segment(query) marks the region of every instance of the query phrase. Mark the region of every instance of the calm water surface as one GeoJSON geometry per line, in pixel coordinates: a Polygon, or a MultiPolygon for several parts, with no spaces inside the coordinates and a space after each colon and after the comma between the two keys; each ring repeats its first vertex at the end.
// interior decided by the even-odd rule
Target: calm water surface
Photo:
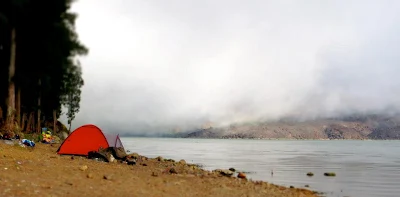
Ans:
{"type": "Polygon", "coordinates": [[[310,189],[325,193],[325,196],[376,197],[400,197],[400,141],[308,141],[272,140],[244,140],[210,139],[152,138],[121,138],[126,149],[150,157],[160,156],[177,160],[184,159],[188,162],[202,164],[205,169],[228,168],[233,167],[240,171],[251,172],[247,175],[254,180],[262,180],[281,185],[303,187],[307,184],[310,185],[310,189]],[[336,177],[324,177],[323,172],[336,172],[336,177]],[[306,172],[314,172],[314,177],[307,177],[306,172]],[[270,171],[274,172],[272,176],[270,171]]]}

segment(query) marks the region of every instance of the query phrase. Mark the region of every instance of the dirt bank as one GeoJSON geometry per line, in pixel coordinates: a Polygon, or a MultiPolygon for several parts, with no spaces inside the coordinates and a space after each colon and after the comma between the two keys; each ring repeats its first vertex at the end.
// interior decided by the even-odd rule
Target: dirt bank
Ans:
{"type": "Polygon", "coordinates": [[[238,196],[266,196],[273,197],[281,196],[306,197],[317,196],[314,192],[302,189],[290,188],[274,185],[263,182],[255,182],[243,179],[223,176],[182,163],[169,161],[159,161],[155,159],[151,159],[140,161],[135,166],[119,163],[105,163],[78,157],[56,155],[57,145],[52,146],[41,144],[32,149],[0,143],[0,196],[227,196],[231,197],[238,196]]]}

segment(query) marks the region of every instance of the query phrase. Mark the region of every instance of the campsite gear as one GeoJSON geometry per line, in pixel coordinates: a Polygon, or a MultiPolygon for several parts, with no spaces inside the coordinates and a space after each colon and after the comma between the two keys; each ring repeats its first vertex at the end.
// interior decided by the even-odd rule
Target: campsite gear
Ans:
{"type": "Polygon", "coordinates": [[[106,155],[106,154],[95,151],[90,151],[88,154],[88,159],[92,159],[97,161],[108,162],[109,162],[109,155],[106,155]]]}
{"type": "Polygon", "coordinates": [[[94,125],[88,124],[90,125],[84,125],[80,127],[75,130],[66,138],[57,151],[58,154],[65,155],[75,155],[88,156],[89,152],[93,151],[98,152],[102,148],[106,149],[110,147],[123,147],[122,143],[119,137],[119,135],[105,134],[101,131],[101,129],[94,125]]]}
{"type": "Polygon", "coordinates": [[[101,148],[100,147],[99,151],[90,151],[88,154],[88,159],[93,159],[99,161],[111,162],[115,159],[120,160],[124,160],[126,159],[128,155],[125,152],[124,148],[122,147],[109,147],[105,149],[101,148]]]}
{"type": "Polygon", "coordinates": [[[27,139],[23,139],[22,138],[21,143],[27,146],[34,147],[35,145],[36,144],[32,141],[27,139]]]}
{"type": "Polygon", "coordinates": [[[3,135],[2,138],[4,140],[11,140],[11,138],[10,134],[7,133],[3,135]]]}
{"type": "Polygon", "coordinates": [[[54,136],[53,138],[52,133],[48,128],[44,127],[43,129],[42,127],[42,137],[39,141],[46,144],[49,144],[54,142],[54,136]]]}

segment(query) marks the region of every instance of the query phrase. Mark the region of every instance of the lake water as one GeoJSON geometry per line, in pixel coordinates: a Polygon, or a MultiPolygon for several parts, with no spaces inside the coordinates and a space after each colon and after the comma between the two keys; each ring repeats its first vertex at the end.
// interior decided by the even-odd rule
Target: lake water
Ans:
{"type": "Polygon", "coordinates": [[[254,180],[261,180],[276,184],[288,186],[303,187],[307,184],[313,190],[325,193],[325,196],[376,197],[389,197],[400,196],[400,141],[303,141],[281,140],[240,140],[218,139],[192,139],[170,138],[121,138],[126,150],[150,157],[162,156],[176,160],[184,159],[188,162],[202,164],[205,169],[228,168],[233,167],[240,171],[250,172],[247,176],[254,180]],[[335,172],[337,177],[324,177],[323,172],[335,172]],[[306,172],[314,172],[314,177],[307,177],[306,172]]]}

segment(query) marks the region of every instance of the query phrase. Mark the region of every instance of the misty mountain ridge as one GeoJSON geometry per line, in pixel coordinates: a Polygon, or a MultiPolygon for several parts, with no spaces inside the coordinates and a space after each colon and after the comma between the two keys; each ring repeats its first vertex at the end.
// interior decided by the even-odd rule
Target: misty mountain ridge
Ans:
{"type": "Polygon", "coordinates": [[[321,118],[302,120],[301,118],[291,117],[282,118],[276,121],[252,122],[231,124],[227,126],[213,127],[211,123],[206,124],[199,128],[191,130],[178,132],[172,132],[159,136],[168,137],[199,138],[239,138],[262,139],[375,139],[379,140],[388,139],[400,139],[400,113],[382,114],[356,114],[339,117],[321,118]]]}

